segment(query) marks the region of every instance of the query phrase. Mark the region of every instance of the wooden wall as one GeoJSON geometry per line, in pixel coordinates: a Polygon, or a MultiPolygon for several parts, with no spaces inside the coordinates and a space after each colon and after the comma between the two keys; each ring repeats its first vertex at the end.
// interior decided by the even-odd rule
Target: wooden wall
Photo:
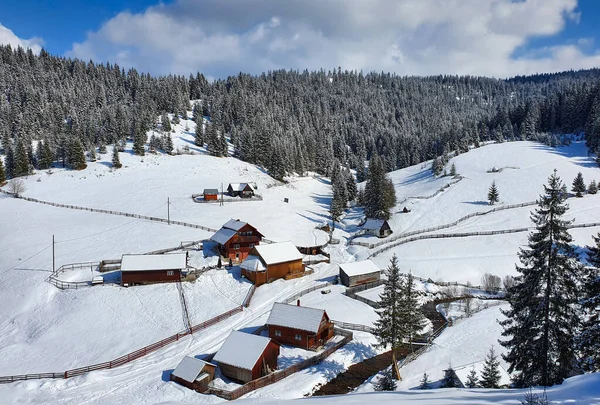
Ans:
{"type": "Polygon", "coordinates": [[[274,279],[284,278],[288,274],[292,274],[303,273],[305,269],[301,259],[298,260],[281,263],[271,265],[267,266],[267,276],[269,280],[274,279]]]}
{"type": "Polygon", "coordinates": [[[265,364],[273,371],[277,369],[277,358],[280,352],[280,346],[274,342],[270,342],[265,349],[265,350],[252,369],[253,370],[249,370],[222,363],[217,363],[223,375],[236,382],[246,383],[262,376],[266,375],[266,371],[264,367],[265,364]]]}
{"type": "Polygon", "coordinates": [[[334,333],[333,323],[325,316],[326,319],[322,323],[317,334],[303,330],[273,325],[268,325],[269,337],[279,343],[296,347],[299,347],[308,350],[316,348],[319,344],[319,340],[323,340],[325,342],[332,338],[334,333]],[[303,338],[300,340],[296,340],[294,336],[299,333],[303,338]],[[275,332],[276,330],[281,332],[281,336],[277,336],[275,332]]]}
{"type": "Polygon", "coordinates": [[[351,287],[372,282],[379,281],[381,273],[377,272],[366,274],[354,276],[349,276],[340,268],[340,279],[343,285],[348,286],[346,287],[351,287]]]}
{"type": "Polygon", "coordinates": [[[121,284],[135,285],[136,284],[145,284],[160,283],[181,281],[181,269],[172,270],[166,270],[129,271],[121,271],[121,284]],[[173,275],[167,275],[169,271],[173,271],[173,275]]]}

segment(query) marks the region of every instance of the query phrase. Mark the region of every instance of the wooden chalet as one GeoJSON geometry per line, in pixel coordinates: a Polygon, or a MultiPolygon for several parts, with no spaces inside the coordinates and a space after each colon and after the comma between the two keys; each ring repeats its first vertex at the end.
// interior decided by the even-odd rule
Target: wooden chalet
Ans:
{"type": "Polygon", "coordinates": [[[232,380],[243,384],[269,374],[277,369],[277,358],[280,352],[280,344],[267,337],[250,334],[237,331],[232,331],[214,357],[213,360],[218,366],[222,374],[226,377],[232,380]]]}
{"type": "Polygon", "coordinates": [[[378,266],[374,264],[371,260],[362,261],[340,264],[339,267],[339,275],[341,283],[347,287],[352,287],[363,284],[379,281],[381,276],[381,271],[378,266]]]}
{"type": "Polygon", "coordinates": [[[217,243],[220,255],[235,262],[239,262],[245,259],[251,250],[261,242],[263,235],[254,227],[243,221],[232,219],[224,224],[221,229],[209,239],[217,243]]]}
{"type": "Polygon", "coordinates": [[[216,365],[204,361],[193,357],[185,356],[170,376],[170,380],[178,383],[192,390],[202,393],[208,388],[208,384],[214,379],[216,365]]]}
{"type": "Polygon", "coordinates": [[[145,284],[173,282],[181,281],[182,272],[187,268],[187,253],[178,253],[174,254],[130,255],[123,255],[121,262],[121,285],[126,286],[145,284]]]}
{"type": "Polygon", "coordinates": [[[361,228],[365,234],[368,234],[376,236],[380,238],[386,237],[392,234],[392,231],[387,221],[378,219],[367,219],[365,223],[361,228]]]}
{"type": "Polygon", "coordinates": [[[298,301],[298,305],[292,305],[280,303],[274,304],[266,324],[268,328],[269,336],[278,343],[302,348],[308,350],[315,350],[322,346],[334,336],[334,326],[325,310],[305,307],[300,306],[298,301]]]}
{"type": "Polygon", "coordinates": [[[248,183],[229,183],[227,190],[228,194],[232,197],[250,198],[255,195],[255,188],[252,184],[248,183]]]}
{"type": "Polygon", "coordinates": [[[203,194],[204,200],[207,201],[213,201],[218,200],[219,193],[218,189],[204,189],[203,194]]]}
{"type": "Polygon", "coordinates": [[[256,246],[250,251],[247,257],[241,265],[242,275],[251,281],[257,286],[259,286],[273,280],[282,278],[289,279],[304,276],[305,267],[302,261],[303,256],[291,242],[281,242],[256,246]]]}

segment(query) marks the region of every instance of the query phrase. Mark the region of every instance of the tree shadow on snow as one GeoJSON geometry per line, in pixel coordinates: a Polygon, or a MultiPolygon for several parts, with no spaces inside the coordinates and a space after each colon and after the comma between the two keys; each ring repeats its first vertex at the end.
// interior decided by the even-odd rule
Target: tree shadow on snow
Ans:
{"type": "Polygon", "coordinates": [[[487,201],[463,201],[462,203],[474,205],[487,206],[489,206],[489,202],[487,201]]]}
{"type": "Polygon", "coordinates": [[[399,184],[402,186],[404,186],[416,183],[424,180],[429,178],[433,178],[433,175],[429,169],[425,169],[413,174],[409,176],[401,182],[399,184]]]}
{"type": "Polygon", "coordinates": [[[354,354],[353,362],[358,363],[370,358],[374,357],[378,354],[375,350],[371,345],[367,345],[361,342],[351,341],[342,348],[341,350],[354,354]]]}
{"type": "Polygon", "coordinates": [[[541,150],[571,159],[574,163],[582,167],[591,168],[597,168],[598,166],[592,157],[587,154],[587,148],[582,141],[582,143],[575,143],[570,146],[566,146],[552,147],[546,145],[540,144],[535,144],[533,148],[541,150]]]}
{"type": "Polygon", "coordinates": [[[330,195],[316,194],[312,194],[311,196],[314,201],[319,205],[328,209],[329,209],[332,200],[332,196],[330,195]]]}

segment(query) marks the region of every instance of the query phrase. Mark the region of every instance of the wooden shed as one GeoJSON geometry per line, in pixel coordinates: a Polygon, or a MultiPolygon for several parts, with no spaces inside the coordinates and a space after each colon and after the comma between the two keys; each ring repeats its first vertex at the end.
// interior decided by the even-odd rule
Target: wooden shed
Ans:
{"type": "Polygon", "coordinates": [[[249,224],[238,219],[232,219],[223,225],[221,229],[214,234],[210,239],[217,243],[220,255],[235,262],[239,262],[245,259],[251,250],[261,242],[263,236],[256,228],[249,224]]]}
{"type": "Polygon", "coordinates": [[[232,331],[214,357],[213,360],[218,366],[222,374],[226,377],[236,382],[245,383],[269,374],[277,369],[277,360],[280,350],[280,345],[276,342],[267,337],[250,334],[237,331],[232,331]]]}
{"type": "Polygon", "coordinates": [[[228,186],[227,191],[230,196],[234,197],[249,198],[255,196],[255,188],[252,184],[248,183],[230,183],[228,186]]]}
{"type": "Polygon", "coordinates": [[[339,274],[340,280],[345,287],[352,287],[363,284],[379,281],[381,276],[381,271],[378,266],[374,264],[371,260],[362,261],[340,264],[339,266],[340,270],[339,274]]]}
{"type": "Polygon", "coordinates": [[[129,285],[148,284],[181,281],[181,272],[187,268],[187,253],[177,253],[175,254],[130,255],[123,255],[121,262],[121,285],[129,285]]]}
{"type": "Polygon", "coordinates": [[[249,252],[248,256],[241,265],[242,274],[257,286],[259,286],[273,280],[283,278],[288,279],[300,277],[304,274],[305,268],[302,261],[303,256],[291,242],[276,243],[256,246],[249,252]]]}
{"type": "Polygon", "coordinates": [[[203,194],[204,200],[207,201],[213,201],[218,200],[219,193],[218,189],[204,189],[203,194]]]}
{"type": "Polygon", "coordinates": [[[361,228],[365,233],[376,236],[380,238],[386,237],[392,234],[392,231],[387,221],[380,219],[367,219],[365,223],[361,228]]]}
{"type": "Polygon", "coordinates": [[[178,383],[190,389],[201,393],[207,390],[208,385],[214,378],[216,367],[216,365],[192,357],[186,356],[182,360],[172,373],[170,376],[170,380],[178,383]]]}
{"type": "Polygon", "coordinates": [[[266,324],[268,328],[269,337],[281,344],[289,345],[302,348],[308,350],[315,350],[322,346],[334,336],[334,326],[325,310],[305,307],[299,305],[292,305],[280,303],[275,303],[272,309],[266,324]]]}

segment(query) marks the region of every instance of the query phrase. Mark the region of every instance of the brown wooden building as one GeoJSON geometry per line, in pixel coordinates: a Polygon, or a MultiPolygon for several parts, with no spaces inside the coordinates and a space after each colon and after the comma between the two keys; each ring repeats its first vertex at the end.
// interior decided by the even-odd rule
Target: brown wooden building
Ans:
{"type": "Polygon", "coordinates": [[[334,326],[325,310],[305,307],[299,305],[292,305],[280,303],[275,303],[266,324],[268,328],[269,336],[278,343],[302,348],[308,350],[315,350],[322,346],[334,336],[334,326]]]}
{"type": "Polygon", "coordinates": [[[172,282],[180,281],[182,272],[187,268],[187,253],[177,253],[175,254],[132,255],[123,255],[121,262],[121,284],[130,286],[133,285],[172,282]]]}
{"type": "Polygon", "coordinates": [[[241,265],[242,275],[251,281],[257,286],[259,286],[273,280],[282,278],[289,279],[304,276],[305,267],[302,261],[303,256],[291,242],[282,242],[280,243],[266,244],[254,247],[249,253],[246,259],[241,265]]]}
{"type": "Polygon", "coordinates": [[[277,360],[280,350],[280,345],[276,342],[267,337],[250,334],[237,331],[232,331],[213,359],[224,376],[236,382],[242,383],[246,383],[271,373],[277,369],[277,360]]]}
{"type": "Polygon", "coordinates": [[[227,190],[228,194],[233,197],[250,198],[255,195],[255,188],[249,183],[229,183],[227,190]]]}
{"type": "Polygon", "coordinates": [[[219,193],[218,189],[204,189],[203,194],[204,200],[207,201],[214,201],[218,200],[219,193]]]}
{"type": "Polygon", "coordinates": [[[190,389],[201,393],[207,390],[208,385],[214,378],[216,367],[216,365],[192,357],[186,356],[182,360],[172,373],[170,376],[170,380],[178,383],[190,389]]]}
{"type": "Polygon", "coordinates": [[[392,234],[392,231],[387,221],[378,219],[367,219],[365,223],[361,228],[365,233],[376,236],[380,238],[386,237],[392,234]]]}
{"type": "Polygon", "coordinates": [[[363,284],[380,281],[381,271],[378,266],[374,264],[371,260],[362,261],[340,264],[339,266],[340,270],[339,275],[341,283],[347,287],[352,287],[363,284]]]}
{"type": "Polygon", "coordinates": [[[220,255],[235,262],[243,261],[254,247],[260,244],[263,236],[255,227],[243,221],[232,219],[224,224],[221,229],[209,239],[217,243],[220,255]]]}

